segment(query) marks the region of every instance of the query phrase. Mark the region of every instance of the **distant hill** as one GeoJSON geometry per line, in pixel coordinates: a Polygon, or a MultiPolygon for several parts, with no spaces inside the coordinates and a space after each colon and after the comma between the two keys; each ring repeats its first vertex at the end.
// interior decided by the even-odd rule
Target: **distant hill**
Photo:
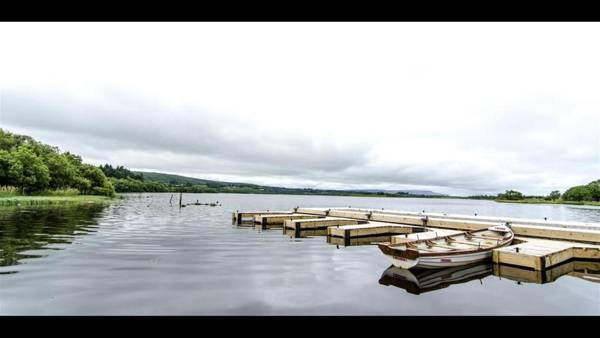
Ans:
{"type": "Polygon", "coordinates": [[[246,188],[258,190],[266,192],[271,192],[275,191],[280,192],[292,192],[300,189],[273,187],[247,183],[218,181],[195,178],[185,176],[155,172],[135,171],[135,173],[143,174],[144,181],[157,182],[172,185],[204,185],[211,188],[246,188]]]}
{"type": "Polygon", "coordinates": [[[448,196],[448,195],[435,192],[427,190],[396,190],[376,189],[361,189],[357,190],[351,190],[354,191],[373,193],[377,193],[380,192],[390,194],[404,193],[407,194],[421,196],[448,196]]]}
{"type": "Polygon", "coordinates": [[[411,196],[434,196],[439,197],[448,196],[436,192],[424,190],[384,190],[370,189],[348,190],[331,190],[292,188],[265,186],[254,184],[235,182],[227,182],[201,179],[172,174],[152,172],[136,171],[135,173],[143,174],[144,180],[147,181],[156,182],[173,185],[204,185],[210,188],[223,189],[245,189],[249,192],[266,193],[303,194],[323,194],[346,195],[355,195],[359,194],[372,195],[399,195],[401,194],[411,196]]]}
{"type": "Polygon", "coordinates": [[[228,182],[224,182],[208,180],[189,177],[178,175],[162,173],[152,172],[136,171],[135,173],[143,174],[144,180],[176,185],[195,184],[229,184],[228,182]]]}

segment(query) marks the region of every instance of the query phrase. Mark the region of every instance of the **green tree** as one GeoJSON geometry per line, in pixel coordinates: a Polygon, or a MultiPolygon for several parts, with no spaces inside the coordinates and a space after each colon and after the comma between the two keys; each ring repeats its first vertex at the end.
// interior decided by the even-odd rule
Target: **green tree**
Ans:
{"type": "Polygon", "coordinates": [[[553,191],[548,195],[548,199],[551,200],[556,200],[560,199],[561,195],[560,191],[556,190],[554,191],[553,191]]]}
{"type": "Polygon", "coordinates": [[[42,159],[35,155],[31,148],[27,146],[20,146],[10,159],[9,176],[11,176],[17,186],[24,192],[37,191],[42,190],[48,187],[50,180],[50,175],[48,167],[43,163],[42,159]]]}
{"type": "Polygon", "coordinates": [[[100,168],[87,164],[83,164],[81,170],[82,177],[90,181],[90,190],[85,192],[94,194],[111,196],[115,194],[114,187],[111,182],[104,174],[100,168]]]}
{"type": "Polygon", "coordinates": [[[15,144],[15,139],[13,135],[13,134],[4,131],[4,130],[0,129],[0,150],[10,151],[14,148],[15,144]]]}
{"type": "Polygon", "coordinates": [[[0,150],[0,186],[6,186],[14,184],[13,180],[9,173],[10,168],[11,164],[11,160],[12,154],[5,150],[0,150]]]}
{"type": "Polygon", "coordinates": [[[592,196],[587,186],[583,185],[579,185],[581,186],[577,186],[569,188],[563,195],[563,200],[568,201],[588,201],[592,199],[592,196]]]}
{"type": "Polygon", "coordinates": [[[80,191],[79,192],[84,194],[90,191],[92,186],[90,180],[78,175],[79,176],[75,176],[70,186],[76,189],[80,191]]]}
{"type": "Polygon", "coordinates": [[[523,194],[520,192],[513,190],[506,190],[505,193],[498,194],[498,199],[505,200],[519,200],[523,199],[523,194]]]}
{"type": "Polygon", "coordinates": [[[57,189],[69,187],[75,187],[76,180],[75,180],[79,173],[78,167],[73,164],[66,156],[56,153],[47,154],[45,161],[50,173],[50,188],[57,189]]]}
{"type": "Polygon", "coordinates": [[[587,189],[590,195],[591,200],[596,201],[600,201],[600,180],[589,183],[587,186],[587,189]]]}

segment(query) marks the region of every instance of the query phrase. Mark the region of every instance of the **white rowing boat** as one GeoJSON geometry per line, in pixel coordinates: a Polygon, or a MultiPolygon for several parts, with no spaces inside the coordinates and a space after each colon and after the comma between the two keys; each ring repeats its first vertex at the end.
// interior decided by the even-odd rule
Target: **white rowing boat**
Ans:
{"type": "Polygon", "coordinates": [[[400,239],[394,244],[386,243],[379,243],[378,246],[383,253],[389,257],[394,266],[406,269],[415,267],[429,269],[443,268],[466,265],[485,260],[491,257],[493,249],[510,245],[514,237],[514,232],[507,226],[501,225],[480,230],[436,237],[427,239],[420,239],[410,235],[400,239]]]}

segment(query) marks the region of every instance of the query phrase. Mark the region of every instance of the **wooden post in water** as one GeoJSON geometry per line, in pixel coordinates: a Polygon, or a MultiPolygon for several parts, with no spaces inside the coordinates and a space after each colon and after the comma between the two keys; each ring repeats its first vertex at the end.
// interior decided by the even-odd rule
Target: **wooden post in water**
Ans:
{"type": "Polygon", "coordinates": [[[179,208],[183,207],[182,206],[182,192],[180,192],[179,204],[179,208]]]}

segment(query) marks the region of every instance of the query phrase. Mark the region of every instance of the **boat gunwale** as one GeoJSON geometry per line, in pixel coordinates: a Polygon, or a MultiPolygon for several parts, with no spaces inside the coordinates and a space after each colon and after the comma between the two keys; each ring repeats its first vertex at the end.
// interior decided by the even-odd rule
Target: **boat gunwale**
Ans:
{"type": "MultiPolygon", "coordinates": [[[[412,248],[405,244],[399,244],[393,245],[389,242],[377,244],[379,248],[384,254],[397,257],[405,258],[413,260],[419,257],[428,257],[451,256],[475,254],[478,253],[488,251],[510,245],[514,238],[514,232],[510,231],[511,237],[502,240],[496,245],[465,250],[463,249],[449,250],[441,252],[423,252],[418,249],[412,248]],[[398,249],[393,247],[396,246],[405,246],[407,249],[398,249]]],[[[476,231],[438,237],[434,239],[425,239],[416,241],[410,243],[423,242],[434,240],[438,240],[446,238],[468,235],[478,232],[488,231],[488,228],[476,231]]]]}

